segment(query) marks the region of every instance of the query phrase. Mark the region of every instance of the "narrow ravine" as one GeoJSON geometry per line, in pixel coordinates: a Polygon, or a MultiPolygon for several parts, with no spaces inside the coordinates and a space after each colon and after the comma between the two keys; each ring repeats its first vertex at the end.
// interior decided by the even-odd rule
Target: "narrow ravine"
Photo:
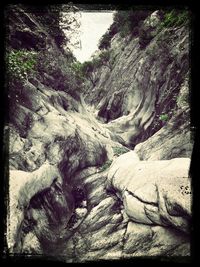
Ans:
{"type": "Polygon", "coordinates": [[[5,126],[5,139],[8,138],[9,172],[5,175],[9,185],[7,221],[7,246],[8,256],[15,254],[32,256],[51,257],[55,260],[67,262],[82,262],[119,259],[132,259],[137,256],[146,257],[190,256],[191,204],[191,178],[189,172],[193,142],[191,138],[189,115],[190,110],[188,98],[189,92],[189,31],[187,11],[142,10],[134,9],[126,14],[118,10],[114,22],[102,38],[98,52],[90,62],[81,63],[76,60],[70,50],[63,50],[64,37],[59,25],[60,10],[44,8],[38,12],[37,8],[13,4],[7,11],[7,47],[9,116],[5,126]],[[133,27],[131,32],[125,32],[118,23],[119,18],[124,19],[124,24],[129,23],[133,27]],[[132,18],[137,22],[134,26],[132,18]]]}

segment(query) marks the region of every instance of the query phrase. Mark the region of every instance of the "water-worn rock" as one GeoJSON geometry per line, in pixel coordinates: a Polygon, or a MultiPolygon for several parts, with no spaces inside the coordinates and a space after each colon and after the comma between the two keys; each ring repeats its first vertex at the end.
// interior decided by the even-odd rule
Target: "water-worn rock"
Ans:
{"type": "MultiPolygon", "coordinates": [[[[61,224],[62,220],[66,223],[68,222],[72,214],[74,207],[74,201],[70,191],[65,191],[65,195],[62,189],[62,179],[57,168],[47,163],[46,163],[37,170],[29,173],[17,170],[10,171],[9,184],[9,202],[8,225],[8,244],[11,251],[15,251],[15,247],[20,247],[20,243],[23,242],[23,235],[28,233],[31,229],[31,222],[35,227],[35,224],[37,228],[39,224],[38,219],[46,219],[41,217],[37,215],[37,209],[42,207],[34,207],[37,206],[41,206],[41,203],[37,203],[34,201],[35,195],[40,195],[44,194],[44,190],[51,190],[50,195],[48,200],[47,198],[47,205],[45,208],[46,214],[44,214],[44,218],[47,213],[54,220],[58,215],[59,219],[59,224],[61,224]],[[55,208],[57,210],[52,211],[48,204],[55,208]],[[28,226],[24,225],[28,223],[28,226]]],[[[40,239],[41,230],[38,237],[40,239]]]]}
{"type": "MultiPolygon", "coordinates": [[[[58,103],[52,102],[51,93],[56,94],[51,89],[40,92],[40,101],[41,107],[48,106],[47,112],[40,117],[34,116],[27,137],[21,137],[16,128],[15,124],[10,127],[11,131],[10,140],[10,167],[11,171],[10,186],[10,195],[12,195],[9,205],[10,211],[9,228],[9,232],[12,237],[8,238],[9,247],[11,252],[16,241],[15,234],[19,232],[17,239],[23,239],[22,237],[26,232],[33,231],[42,244],[44,251],[48,246],[47,253],[56,246],[58,240],[62,239],[67,235],[65,228],[73,212],[72,206],[67,213],[68,194],[67,192],[72,190],[78,183],[78,179],[73,179],[74,174],[88,167],[103,165],[107,157],[106,146],[110,141],[110,147],[119,145],[101,135],[101,131],[94,136],[93,130],[94,126],[101,129],[101,125],[93,119],[87,119],[87,115],[76,113],[69,113],[58,103]],[[23,224],[31,224],[32,226],[24,227],[23,224]],[[19,191],[15,184],[19,182],[19,191]],[[42,100],[46,98],[47,104],[42,100]],[[52,242],[52,246],[46,244],[52,242]],[[22,231],[16,230],[21,227],[22,231]],[[49,226],[50,222],[54,227],[49,226]]],[[[103,188],[96,188],[95,192],[88,193],[88,198],[90,205],[99,201],[104,192],[103,188]]],[[[38,96],[33,93],[31,100],[38,96]]],[[[86,110],[83,106],[79,109],[86,110]]],[[[64,98],[67,94],[63,92],[64,98]]],[[[27,250],[24,245],[24,250],[27,250]]]]}
{"type": "Polygon", "coordinates": [[[189,176],[190,159],[186,158],[180,158],[162,161],[138,161],[130,152],[116,159],[118,160],[113,163],[108,173],[108,187],[114,187],[118,195],[123,201],[125,210],[130,219],[135,222],[145,224],[153,225],[172,226],[187,233],[190,231],[191,213],[191,183],[189,176]],[[125,156],[129,157],[129,162],[124,160],[125,156]],[[125,165],[119,165],[120,159],[125,165]],[[132,164],[128,163],[132,160],[132,164]]]}
{"type": "Polygon", "coordinates": [[[164,255],[165,256],[189,256],[190,252],[190,245],[186,236],[183,236],[177,231],[159,226],[150,226],[133,222],[129,222],[126,233],[125,237],[124,256],[129,258],[135,256],[151,255],[152,256],[164,255]]]}
{"type": "MultiPolygon", "coordinates": [[[[48,68],[40,65],[36,76],[12,87],[10,92],[9,149],[9,193],[7,241],[10,253],[22,253],[51,256],[58,260],[69,262],[82,262],[94,260],[122,259],[137,256],[181,256],[190,255],[190,244],[191,196],[190,179],[188,175],[190,159],[181,157],[190,157],[191,144],[188,140],[189,130],[186,117],[188,107],[180,98],[177,102],[177,114],[164,126],[165,122],[159,122],[158,118],[162,112],[166,113],[176,105],[174,97],[178,96],[181,84],[188,69],[188,31],[185,26],[157,31],[160,19],[156,11],[145,21],[144,28],[151,32],[151,40],[144,45],[140,37],[123,39],[117,34],[111,43],[115,59],[111,68],[103,67],[99,69],[99,80],[94,88],[80,93],[74,74],[69,71],[70,61],[62,50],[57,47],[49,34],[44,31],[46,49],[42,51],[45,57],[50,58],[48,68]],[[162,127],[163,128],[134,151],[129,151],[124,145],[131,147],[144,140],[162,127]],[[182,148],[184,142],[186,153],[173,150],[182,148]],[[181,139],[174,145],[176,139],[181,131],[181,139]],[[108,123],[97,120],[99,116],[108,123]]],[[[12,21],[14,37],[11,43],[19,48],[20,42],[26,47],[26,42],[19,38],[28,37],[30,49],[34,49],[36,42],[41,45],[40,32],[42,28],[41,22],[37,22],[36,16],[15,7],[13,12],[17,27],[21,35],[16,35],[12,21]],[[31,33],[35,42],[30,42],[31,33]],[[28,30],[24,31],[27,25],[28,30]]],[[[188,91],[188,86],[183,85],[182,96],[188,91]]]]}
{"type": "Polygon", "coordinates": [[[99,79],[95,86],[85,92],[85,96],[87,103],[97,106],[98,116],[107,122],[107,128],[117,136],[121,138],[121,143],[125,144],[132,148],[137,144],[145,140],[163,126],[166,123],[160,119],[161,114],[166,114],[170,118],[177,112],[172,110],[177,106],[176,102],[182,83],[189,68],[188,60],[189,50],[189,30],[186,26],[170,28],[164,28],[160,31],[160,20],[156,12],[151,17],[146,19],[142,29],[144,33],[149,33],[148,24],[154,23],[154,33],[151,38],[150,42],[142,49],[140,44],[142,36],[130,37],[128,43],[117,34],[112,38],[110,53],[114,59],[112,65],[112,71],[105,67],[99,68],[99,79]]]}
{"type": "Polygon", "coordinates": [[[192,134],[190,130],[189,119],[189,110],[185,111],[178,111],[176,115],[162,128],[147,140],[139,144],[134,148],[141,160],[157,160],[170,159],[178,156],[181,157],[191,157],[193,145],[194,140],[192,138],[192,134]]]}
{"type": "Polygon", "coordinates": [[[134,151],[137,153],[141,160],[156,160],[169,159],[177,157],[186,157],[190,158],[191,156],[193,144],[190,121],[189,96],[189,91],[188,76],[181,86],[181,88],[177,98],[177,105],[178,107],[174,110],[174,114],[172,118],[158,131],[147,140],[141,143],[136,146],[134,151]]]}

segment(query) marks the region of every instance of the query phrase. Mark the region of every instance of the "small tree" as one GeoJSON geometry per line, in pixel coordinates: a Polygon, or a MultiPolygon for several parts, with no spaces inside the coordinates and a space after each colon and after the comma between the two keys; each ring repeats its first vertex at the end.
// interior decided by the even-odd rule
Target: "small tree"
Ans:
{"type": "Polygon", "coordinates": [[[82,63],[78,62],[73,63],[71,66],[73,72],[74,70],[74,72],[76,76],[77,77],[83,82],[85,79],[83,70],[83,66],[82,63]]]}
{"type": "Polygon", "coordinates": [[[117,23],[113,23],[107,31],[102,37],[99,42],[98,48],[101,50],[107,49],[110,48],[112,36],[113,37],[118,31],[116,24],[117,23]]]}
{"type": "Polygon", "coordinates": [[[32,74],[35,70],[35,67],[37,63],[37,52],[33,51],[29,51],[24,49],[20,50],[10,50],[10,51],[6,53],[7,68],[7,72],[8,74],[10,79],[13,80],[19,79],[22,81],[23,81],[28,79],[28,75],[32,74]]]}
{"type": "Polygon", "coordinates": [[[96,81],[95,72],[98,65],[98,61],[96,60],[92,60],[94,61],[87,61],[82,64],[82,72],[84,73],[85,77],[89,79],[93,85],[94,87],[96,83],[96,81]]]}
{"type": "Polygon", "coordinates": [[[99,56],[99,60],[101,64],[106,66],[111,70],[112,68],[110,60],[110,50],[106,50],[106,51],[101,52],[99,56]]]}
{"type": "Polygon", "coordinates": [[[102,37],[100,40],[98,48],[101,50],[110,48],[110,47],[111,43],[110,45],[111,37],[109,34],[109,33],[106,32],[102,37]]]}

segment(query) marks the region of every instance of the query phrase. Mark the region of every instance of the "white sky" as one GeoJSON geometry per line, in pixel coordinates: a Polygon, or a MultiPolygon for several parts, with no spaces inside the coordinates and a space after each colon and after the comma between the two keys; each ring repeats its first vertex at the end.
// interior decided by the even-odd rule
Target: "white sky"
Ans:
{"type": "Polygon", "coordinates": [[[113,12],[107,12],[81,12],[81,16],[80,37],[82,48],[83,49],[77,48],[73,48],[72,51],[78,61],[83,62],[89,60],[89,59],[94,52],[98,49],[98,43],[101,37],[106,31],[112,23],[113,21],[113,12]]]}

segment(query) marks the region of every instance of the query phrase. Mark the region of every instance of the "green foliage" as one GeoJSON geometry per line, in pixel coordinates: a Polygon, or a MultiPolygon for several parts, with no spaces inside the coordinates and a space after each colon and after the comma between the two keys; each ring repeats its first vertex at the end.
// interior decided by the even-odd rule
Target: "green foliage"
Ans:
{"type": "Polygon", "coordinates": [[[107,160],[104,165],[101,166],[100,171],[102,172],[109,168],[111,166],[112,162],[112,160],[107,160]]]}
{"type": "Polygon", "coordinates": [[[92,62],[93,61],[85,61],[82,65],[82,72],[86,75],[94,70],[94,66],[92,62]]]}
{"type": "Polygon", "coordinates": [[[24,49],[22,50],[12,50],[6,53],[6,58],[8,75],[9,75],[11,79],[21,79],[22,81],[26,79],[28,78],[26,77],[35,71],[35,67],[37,63],[37,53],[33,51],[29,51],[24,49]]]}
{"type": "Polygon", "coordinates": [[[39,23],[41,23],[47,32],[47,33],[51,35],[58,47],[62,47],[62,46],[66,45],[67,41],[66,37],[61,27],[60,26],[60,22],[62,7],[61,5],[50,5],[48,6],[46,5],[38,7],[36,6],[24,6],[23,8],[28,12],[34,15],[39,23]]]}
{"type": "Polygon", "coordinates": [[[119,156],[125,153],[129,152],[129,149],[128,149],[124,147],[113,147],[113,151],[115,155],[119,156]]]}
{"type": "Polygon", "coordinates": [[[177,10],[173,9],[173,10],[165,12],[163,18],[163,20],[160,26],[162,28],[167,27],[175,27],[180,26],[188,22],[189,18],[189,14],[187,10],[177,10]]]}
{"type": "Polygon", "coordinates": [[[159,118],[161,121],[167,121],[169,118],[168,114],[161,114],[159,118]]]}
{"type": "Polygon", "coordinates": [[[106,32],[102,37],[100,40],[98,47],[100,50],[106,49],[110,48],[112,36],[108,33],[110,32],[106,32]]]}
{"type": "Polygon", "coordinates": [[[111,56],[111,51],[109,50],[105,50],[107,51],[102,51],[99,55],[98,59],[99,61],[99,65],[104,65],[108,67],[110,70],[112,66],[111,67],[112,63],[111,56]]]}
{"type": "Polygon", "coordinates": [[[54,89],[55,90],[64,91],[68,93],[78,100],[79,97],[79,89],[80,91],[82,81],[77,77],[74,71],[71,66],[72,62],[71,60],[62,56],[62,54],[58,53],[54,50],[51,52],[47,51],[40,51],[38,54],[38,60],[36,68],[37,72],[36,73],[35,78],[39,80],[45,85],[54,89]]]}
{"type": "Polygon", "coordinates": [[[138,35],[139,29],[139,27],[144,19],[150,14],[150,10],[143,10],[136,7],[133,7],[129,10],[120,10],[114,14],[114,21],[113,23],[108,30],[102,37],[99,43],[99,44],[98,48],[101,50],[110,48],[110,44],[111,40],[115,34],[119,32],[121,37],[123,38],[130,34],[134,36],[138,35]]]}
{"type": "Polygon", "coordinates": [[[148,10],[139,9],[138,7],[132,7],[130,10],[126,11],[119,11],[115,14],[114,19],[114,23],[115,23],[117,28],[120,33],[121,37],[124,37],[128,35],[128,34],[132,34],[133,36],[138,34],[139,27],[140,27],[142,23],[147,17],[150,13],[150,11],[148,10]]]}
{"type": "MultiPolygon", "coordinates": [[[[76,13],[79,10],[71,3],[67,4],[54,5],[43,5],[39,6],[35,5],[21,5],[21,6],[26,12],[31,14],[31,16],[35,17],[37,22],[39,22],[48,34],[50,34],[59,48],[63,48],[67,43],[70,43],[70,38],[69,34],[74,33],[76,32],[80,25],[79,24],[77,20],[76,13]],[[65,32],[63,32],[67,29],[68,31],[66,36],[65,32]],[[63,16],[63,12],[65,12],[66,16],[63,16]]],[[[25,18],[25,22],[27,25],[31,23],[31,20],[25,18]]],[[[22,12],[21,16],[23,17],[24,15],[22,12]]]]}
{"type": "Polygon", "coordinates": [[[99,58],[102,63],[102,64],[107,62],[108,60],[109,62],[110,56],[110,51],[108,50],[106,51],[104,51],[100,53],[99,58]]]}
{"type": "Polygon", "coordinates": [[[82,63],[78,62],[72,63],[71,66],[72,69],[75,74],[82,82],[86,79],[88,79],[93,83],[91,84],[95,85],[95,79],[96,81],[95,73],[99,67],[100,68],[103,64],[104,65],[108,67],[111,68],[110,63],[109,65],[110,55],[110,51],[108,50],[106,51],[102,51],[99,55],[95,57],[90,61],[86,61],[82,63]]]}
{"type": "Polygon", "coordinates": [[[115,23],[113,23],[107,31],[102,37],[100,40],[98,47],[101,50],[110,48],[112,36],[113,37],[118,31],[117,27],[115,23]]]}
{"type": "Polygon", "coordinates": [[[84,62],[82,68],[83,68],[83,72],[87,75],[87,74],[92,72],[96,70],[97,68],[101,66],[100,61],[98,58],[93,58],[93,59],[92,61],[88,61],[84,62]]]}
{"type": "Polygon", "coordinates": [[[71,68],[72,70],[75,74],[77,78],[81,80],[81,82],[84,82],[85,78],[84,67],[83,69],[83,64],[79,62],[75,62],[71,64],[71,68]]]}
{"type": "Polygon", "coordinates": [[[94,73],[96,70],[100,65],[100,64],[99,60],[95,59],[91,60],[93,61],[85,61],[84,63],[76,62],[71,65],[72,69],[77,76],[80,80],[82,82],[84,82],[85,79],[89,79],[92,83],[94,86],[95,84],[95,80],[94,73]]]}
{"type": "Polygon", "coordinates": [[[130,11],[119,11],[115,14],[114,19],[114,23],[116,24],[118,31],[119,33],[120,31],[120,36],[123,37],[129,33],[129,29],[130,25],[129,17],[130,11]]]}

